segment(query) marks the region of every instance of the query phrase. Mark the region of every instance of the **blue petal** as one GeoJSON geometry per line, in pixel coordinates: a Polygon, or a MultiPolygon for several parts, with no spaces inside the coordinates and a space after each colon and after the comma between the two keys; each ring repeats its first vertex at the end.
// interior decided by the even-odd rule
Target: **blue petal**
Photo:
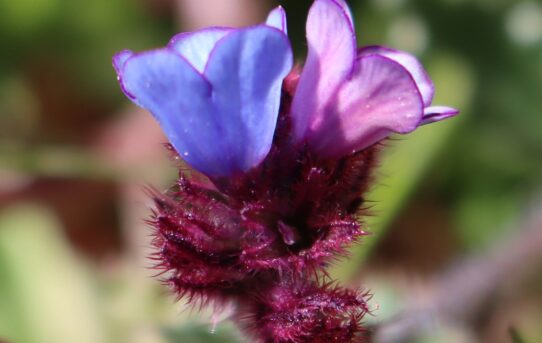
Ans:
{"type": "Polygon", "coordinates": [[[279,30],[265,25],[260,25],[231,33],[217,44],[211,55],[210,60],[205,71],[205,75],[213,86],[213,99],[219,111],[220,121],[222,129],[220,137],[224,145],[235,158],[232,162],[235,166],[243,171],[250,169],[262,161],[270,150],[279,110],[282,81],[292,68],[293,62],[291,47],[287,36],[279,30]]]}
{"type": "Polygon", "coordinates": [[[287,25],[286,14],[284,10],[281,6],[278,6],[270,12],[266,20],[266,25],[277,28],[278,29],[282,31],[286,34],[287,32],[287,25]]]}
{"type": "Polygon", "coordinates": [[[198,71],[203,72],[208,61],[210,54],[217,42],[234,29],[229,28],[216,27],[212,27],[193,32],[179,33],[170,40],[169,45],[171,47],[188,60],[198,71]]]}
{"type": "Polygon", "coordinates": [[[134,53],[132,51],[128,50],[123,50],[113,56],[113,66],[116,72],[119,73],[122,69],[127,59],[131,57],[134,53]]]}
{"type": "Polygon", "coordinates": [[[135,98],[135,96],[128,91],[124,86],[122,79],[122,70],[126,61],[135,54],[130,50],[123,50],[113,55],[113,66],[117,74],[117,78],[120,84],[121,89],[126,96],[138,105],[140,105],[135,98]]]}
{"type": "Polygon", "coordinates": [[[158,121],[169,140],[183,159],[194,168],[211,177],[229,176],[246,171],[260,163],[269,152],[278,114],[282,81],[292,67],[292,53],[287,37],[279,30],[262,25],[256,27],[235,31],[220,40],[212,52],[203,75],[191,63],[171,48],[166,48],[133,55],[124,62],[119,74],[123,88],[135,97],[134,102],[151,111],[158,121]]]}
{"type": "Polygon", "coordinates": [[[210,83],[200,74],[184,59],[172,50],[166,48],[137,54],[126,61],[120,75],[123,87],[134,96],[137,104],[149,110],[157,120],[171,143],[184,160],[195,168],[205,173],[214,174],[221,169],[221,160],[216,158],[213,148],[208,146],[205,142],[216,141],[217,133],[214,124],[215,119],[211,100],[212,90],[210,83]]]}

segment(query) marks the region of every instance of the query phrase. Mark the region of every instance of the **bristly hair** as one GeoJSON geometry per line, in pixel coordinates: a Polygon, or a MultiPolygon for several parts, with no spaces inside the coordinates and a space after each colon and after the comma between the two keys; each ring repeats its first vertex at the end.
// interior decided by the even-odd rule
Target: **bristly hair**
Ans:
{"type": "Polygon", "coordinates": [[[325,343],[364,342],[365,332],[361,325],[361,319],[368,311],[366,300],[369,295],[360,291],[348,290],[329,283],[319,284],[311,280],[295,279],[297,280],[284,280],[269,287],[260,295],[255,294],[256,301],[245,303],[238,320],[246,332],[249,332],[255,341],[265,343],[284,343],[288,342],[301,343],[325,343]]]}
{"type": "Polygon", "coordinates": [[[263,343],[310,342],[356,342],[362,340],[360,320],[367,311],[366,294],[323,283],[318,275],[325,274],[326,268],[331,262],[346,254],[347,248],[365,235],[360,219],[365,213],[366,204],[363,195],[372,184],[372,172],[376,164],[377,145],[345,157],[323,160],[317,159],[306,149],[292,149],[290,142],[290,107],[298,76],[295,70],[284,82],[280,114],[272,149],[262,164],[245,174],[225,179],[209,179],[196,172],[179,171],[179,181],[165,194],[150,192],[155,204],[149,223],[154,229],[154,260],[164,282],[173,288],[178,297],[201,303],[234,301],[238,303],[236,316],[246,331],[263,343]]]}

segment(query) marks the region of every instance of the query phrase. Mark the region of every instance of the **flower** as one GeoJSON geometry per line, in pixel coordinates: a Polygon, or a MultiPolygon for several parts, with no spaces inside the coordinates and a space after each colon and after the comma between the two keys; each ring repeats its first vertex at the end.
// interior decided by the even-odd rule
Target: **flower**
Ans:
{"type": "Polygon", "coordinates": [[[271,146],[278,114],[282,81],[292,66],[292,52],[287,36],[281,29],[284,24],[283,12],[280,8],[270,13],[269,23],[241,29],[214,27],[191,33],[182,33],[174,36],[165,48],[138,53],[125,50],[114,56],[114,63],[123,92],[136,104],[149,110],[159,122],[168,139],[184,160],[194,168],[211,177],[229,176],[246,171],[257,165],[265,158],[271,146]]]}
{"type": "MultiPolygon", "coordinates": [[[[149,110],[159,122],[171,143],[184,160],[194,168],[211,177],[226,177],[246,172],[261,163],[270,151],[279,111],[282,82],[292,66],[292,52],[286,33],[286,15],[280,6],[271,12],[265,24],[239,29],[213,27],[190,33],[182,33],[173,37],[167,47],[137,54],[125,49],[114,57],[114,63],[123,91],[135,103],[149,110]],[[209,144],[219,139],[221,144],[209,144]]],[[[371,46],[358,49],[350,10],[343,0],[316,0],[310,10],[307,22],[307,35],[309,52],[291,107],[291,119],[293,123],[293,142],[299,145],[306,144],[319,158],[338,157],[362,150],[394,133],[409,133],[421,125],[445,119],[458,113],[453,107],[431,106],[434,90],[433,84],[420,62],[409,53],[378,46],[371,46]]]]}
{"type": "Polygon", "coordinates": [[[294,138],[296,142],[306,142],[315,153],[322,157],[339,157],[365,148],[389,136],[392,132],[401,133],[409,133],[421,125],[447,118],[458,113],[456,109],[439,106],[431,106],[434,90],[433,83],[418,60],[408,53],[378,46],[362,48],[358,50],[351,13],[343,0],[316,0],[310,10],[306,26],[309,52],[292,105],[292,119],[294,123],[294,138]]]}
{"type": "Polygon", "coordinates": [[[138,53],[126,50],[116,54],[113,61],[122,90],[134,103],[149,110],[159,122],[176,153],[199,174],[180,170],[178,182],[165,193],[150,191],[155,204],[149,224],[154,227],[155,267],[164,272],[163,279],[179,297],[202,301],[235,302],[234,317],[244,331],[258,342],[286,343],[291,342],[360,342],[364,332],[359,322],[367,311],[367,293],[332,285],[321,277],[330,263],[345,254],[348,247],[364,236],[365,192],[369,189],[381,141],[394,132],[407,133],[424,124],[444,119],[457,113],[455,109],[432,105],[433,85],[420,63],[410,54],[381,47],[357,48],[350,11],[343,0],[315,0],[310,10],[307,25],[309,54],[301,75],[297,68],[292,69],[292,52],[287,36],[285,11],[280,7],[270,13],[265,24],[239,29],[216,27],[176,35],[165,48],[138,53]]]}

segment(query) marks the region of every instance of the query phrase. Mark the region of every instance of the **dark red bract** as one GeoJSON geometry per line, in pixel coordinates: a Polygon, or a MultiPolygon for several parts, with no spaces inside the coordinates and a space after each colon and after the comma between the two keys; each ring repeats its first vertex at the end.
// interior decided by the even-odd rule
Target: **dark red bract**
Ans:
{"type": "Polygon", "coordinates": [[[272,149],[263,163],[248,173],[232,178],[211,180],[195,172],[182,171],[176,185],[164,195],[153,192],[155,208],[150,222],[155,229],[155,259],[159,269],[164,271],[165,281],[172,286],[178,296],[197,300],[232,301],[238,303],[236,317],[240,325],[259,342],[271,343],[300,342],[353,342],[361,340],[360,320],[367,311],[365,294],[323,284],[319,277],[332,261],[345,254],[347,248],[365,234],[359,220],[364,208],[364,200],[361,195],[368,190],[375,161],[376,146],[339,159],[317,160],[305,148],[290,145],[290,106],[298,74],[294,72],[284,81],[281,111],[272,149]]]}

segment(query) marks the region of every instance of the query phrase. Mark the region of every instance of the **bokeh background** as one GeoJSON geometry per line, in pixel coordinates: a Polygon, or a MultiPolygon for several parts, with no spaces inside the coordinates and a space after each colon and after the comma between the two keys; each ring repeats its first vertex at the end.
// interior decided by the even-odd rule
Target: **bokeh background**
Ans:
{"type": "MultiPolygon", "coordinates": [[[[231,325],[209,311],[193,311],[174,299],[153,277],[148,259],[150,230],[144,223],[150,204],[142,189],[149,184],[165,190],[177,174],[161,144],[166,141],[149,115],[130,104],[119,91],[110,57],[120,49],[144,50],[164,45],[174,33],[214,25],[240,26],[260,22],[276,2],[255,0],[0,0],[0,342],[27,343],[164,343],[243,342],[231,325]]],[[[376,342],[542,342],[542,1],[527,0],[351,0],[360,45],[383,44],[410,51],[421,58],[436,83],[436,103],[461,108],[461,116],[394,139],[383,156],[377,184],[367,198],[372,202],[374,216],[368,219],[371,235],[331,272],[343,282],[370,289],[374,295],[366,325],[374,329],[376,342]]],[[[288,14],[290,35],[300,63],[306,51],[303,28],[309,0],[282,0],[288,14]]]]}

